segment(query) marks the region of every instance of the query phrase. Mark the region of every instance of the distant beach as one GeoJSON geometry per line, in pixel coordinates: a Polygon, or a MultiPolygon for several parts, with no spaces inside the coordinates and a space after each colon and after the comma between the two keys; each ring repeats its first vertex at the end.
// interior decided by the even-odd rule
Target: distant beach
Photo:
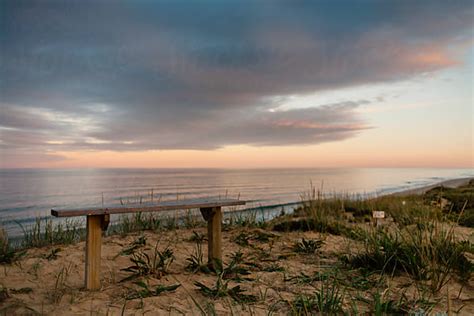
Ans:
{"type": "Polygon", "coordinates": [[[309,168],[294,169],[67,169],[34,169],[0,170],[0,221],[11,236],[22,236],[22,227],[33,224],[38,217],[43,218],[48,217],[52,208],[98,207],[119,205],[129,203],[149,202],[152,194],[154,200],[168,200],[210,196],[226,196],[254,201],[245,208],[262,210],[261,215],[271,218],[282,210],[291,211],[301,200],[303,195],[313,187],[327,194],[353,194],[377,196],[410,190],[418,191],[444,181],[461,181],[456,179],[474,177],[474,171],[470,169],[380,168],[309,168]]]}
{"type": "Polygon", "coordinates": [[[441,181],[434,184],[427,185],[422,187],[412,189],[404,190],[400,192],[393,193],[393,195],[399,196],[406,195],[416,195],[423,194],[428,191],[436,187],[441,186],[449,188],[456,188],[460,186],[464,185],[468,183],[472,180],[474,180],[474,177],[461,177],[463,178],[459,178],[441,181]]]}
{"type": "Polygon", "coordinates": [[[167,314],[175,309],[183,314],[203,314],[209,308],[214,314],[295,315],[314,314],[320,309],[313,298],[318,295],[332,304],[325,308],[335,313],[374,314],[382,299],[393,314],[412,314],[418,311],[428,314],[462,310],[466,315],[474,313],[472,278],[474,259],[472,244],[474,222],[472,218],[474,183],[467,185],[472,178],[462,177],[368,199],[352,199],[350,195],[335,195],[300,203],[293,214],[280,214],[271,220],[263,222],[256,216],[242,217],[233,211],[223,225],[223,259],[221,271],[212,271],[207,264],[207,230],[201,216],[178,222],[173,218],[160,219],[157,213],[148,213],[128,219],[109,228],[102,241],[100,288],[97,292],[84,290],[85,261],[85,230],[73,224],[58,231],[45,224],[26,230],[26,237],[19,249],[11,248],[4,236],[0,240],[0,266],[4,272],[0,292],[0,312],[7,314],[42,314],[55,315],[92,313],[117,315],[143,314],[150,310],[155,314],[167,314]],[[439,193],[425,193],[430,189],[440,186],[452,188],[462,185],[462,199],[452,199],[461,193],[441,189],[449,206],[444,208],[438,205],[439,193]],[[386,217],[377,229],[372,218],[372,210],[384,210],[386,217]]]}

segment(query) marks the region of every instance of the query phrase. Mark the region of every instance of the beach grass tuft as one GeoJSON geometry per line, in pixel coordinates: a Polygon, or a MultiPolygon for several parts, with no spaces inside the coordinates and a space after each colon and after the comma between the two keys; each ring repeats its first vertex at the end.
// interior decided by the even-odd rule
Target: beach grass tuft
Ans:
{"type": "Polygon", "coordinates": [[[85,239],[86,230],[82,226],[82,222],[75,220],[65,220],[54,225],[52,218],[41,218],[37,217],[34,224],[26,227],[20,225],[23,231],[22,248],[28,248],[41,247],[50,245],[63,244],[63,245],[72,244],[85,239]]]}
{"type": "Polygon", "coordinates": [[[195,281],[194,283],[198,290],[200,292],[204,295],[211,298],[216,298],[229,296],[236,301],[240,303],[253,303],[258,300],[257,296],[250,294],[245,293],[245,290],[242,289],[240,285],[232,287],[229,286],[229,280],[225,281],[223,278],[223,272],[218,274],[214,286],[209,287],[199,281],[195,281]]]}
{"type": "Polygon", "coordinates": [[[133,283],[139,287],[139,289],[134,289],[126,295],[126,299],[129,300],[140,298],[141,299],[149,297],[159,296],[161,293],[168,292],[173,292],[182,285],[178,283],[171,285],[166,286],[161,284],[154,286],[150,286],[148,282],[141,280],[133,283]]]}
{"type": "Polygon", "coordinates": [[[205,235],[199,233],[193,230],[193,234],[189,241],[194,241],[195,247],[193,254],[189,255],[191,256],[185,260],[188,262],[186,269],[194,273],[200,272],[209,273],[210,274],[211,270],[208,266],[204,261],[203,247],[203,243],[206,239],[205,235]]]}
{"type": "Polygon", "coordinates": [[[151,276],[159,279],[160,278],[168,273],[168,270],[175,258],[172,249],[168,247],[161,251],[158,248],[158,242],[154,248],[153,252],[150,256],[146,251],[140,251],[132,254],[130,261],[134,264],[121,270],[131,273],[130,275],[120,281],[123,282],[143,276],[151,276]]]}
{"type": "Polygon", "coordinates": [[[336,279],[328,279],[321,282],[319,288],[312,294],[298,294],[293,301],[289,303],[293,315],[313,315],[316,313],[335,315],[343,313],[344,290],[336,279]]]}
{"type": "Polygon", "coordinates": [[[460,241],[456,239],[452,228],[446,229],[436,222],[431,222],[423,225],[419,224],[412,226],[407,229],[403,228],[390,232],[383,229],[374,229],[368,232],[363,251],[357,254],[345,256],[345,260],[352,268],[359,268],[391,274],[405,272],[417,280],[429,281],[429,286],[433,292],[439,291],[450,279],[453,272],[464,282],[470,279],[474,266],[463,254],[472,248],[469,241],[460,241]]]}
{"type": "Polygon", "coordinates": [[[294,244],[293,248],[295,252],[309,254],[313,254],[320,248],[321,248],[324,243],[324,241],[317,239],[308,239],[302,238],[302,239],[294,244]]]}
{"type": "Polygon", "coordinates": [[[10,239],[9,241],[8,235],[6,231],[3,227],[0,227],[0,263],[3,264],[10,264],[22,257],[25,253],[25,252],[26,251],[17,249],[12,245],[10,239]]]}

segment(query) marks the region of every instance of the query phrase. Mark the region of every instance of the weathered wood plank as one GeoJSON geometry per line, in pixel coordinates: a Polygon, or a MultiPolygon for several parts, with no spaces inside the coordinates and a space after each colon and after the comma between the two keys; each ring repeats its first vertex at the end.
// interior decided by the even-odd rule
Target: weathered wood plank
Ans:
{"type": "Polygon", "coordinates": [[[91,290],[96,290],[100,289],[100,275],[101,253],[102,224],[104,215],[94,215],[92,216],[87,216],[87,226],[86,249],[85,276],[85,283],[86,289],[91,290]]]}
{"type": "Polygon", "coordinates": [[[217,260],[222,262],[222,238],[221,233],[222,214],[221,207],[214,207],[212,208],[205,208],[201,209],[201,212],[208,223],[208,262],[212,265],[217,260]]]}
{"type": "Polygon", "coordinates": [[[51,210],[51,215],[58,217],[68,217],[96,215],[117,214],[127,213],[148,212],[164,211],[184,209],[195,209],[219,207],[243,205],[247,202],[246,201],[234,199],[202,198],[204,199],[194,199],[170,201],[165,201],[153,204],[143,204],[135,206],[112,207],[108,208],[86,209],[51,210]]]}

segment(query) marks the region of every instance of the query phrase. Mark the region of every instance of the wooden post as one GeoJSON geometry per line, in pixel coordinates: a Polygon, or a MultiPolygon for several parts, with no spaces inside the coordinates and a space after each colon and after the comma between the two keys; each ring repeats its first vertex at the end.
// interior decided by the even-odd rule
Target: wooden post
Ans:
{"type": "Polygon", "coordinates": [[[103,215],[88,215],[87,218],[87,227],[86,248],[85,271],[85,285],[87,290],[96,290],[100,289],[100,276],[101,254],[101,245],[102,229],[103,215]]]}
{"type": "Polygon", "coordinates": [[[216,259],[217,260],[222,261],[222,236],[221,232],[222,214],[221,207],[216,207],[212,208],[200,208],[201,212],[204,218],[208,223],[208,262],[212,265],[216,259]]]}

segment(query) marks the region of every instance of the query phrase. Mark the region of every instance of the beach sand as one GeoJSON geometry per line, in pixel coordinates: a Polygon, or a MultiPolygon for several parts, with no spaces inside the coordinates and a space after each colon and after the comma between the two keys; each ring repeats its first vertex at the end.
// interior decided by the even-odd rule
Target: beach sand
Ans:
{"type": "MultiPolygon", "coordinates": [[[[228,228],[223,231],[223,261],[228,264],[234,252],[241,251],[246,261],[258,264],[259,268],[249,268],[252,281],[230,282],[229,286],[240,285],[246,293],[256,295],[259,302],[252,304],[239,304],[228,297],[213,299],[207,297],[197,290],[194,282],[198,281],[210,287],[216,284],[216,275],[190,272],[186,268],[189,257],[196,252],[196,244],[190,240],[194,231],[205,235],[205,227],[198,227],[193,229],[177,229],[172,231],[135,233],[124,236],[109,236],[103,238],[101,269],[101,290],[93,292],[84,290],[85,242],[64,246],[51,246],[38,249],[29,249],[24,258],[11,265],[0,265],[0,284],[8,289],[9,297],[0,303],[0,308],[8,315],[40,314],[49,315],[177,315],[200,315],[202,311],[214,309],[218,315],[239,315],[243,314],[266,315],[271,310],[276,314],[287,315],[290,311],[285,301],[291,302],[299,292],[315,293],[315,285],[298,283],[287,278],[299,276],[303,273],[308,276],[334,267],[338,261],[341,253],[353,253],[362,248],[362,243],[345,237],[313,232],[297,232],[279,233],[244,227],[228,228]],[[140,288],[132,281],[120,282],[131,273],[122,270],[132,265],[130,257],[119,253],[141,236],[146,237],[146,246],[140,249],[151,253],[156,246],[161,250],[170,247],[173,251],[175,258],[169,269],[169,273],[160,278],[148,278],[149,286],[181,284],[176,291],[163,293],[158,296],[139,299],[126,299],[140,288]],[[292,246],[303,238],[324,240],[324,244],[318,253],[309,255],[295,254],[292,246]],[[247,247],[239,245],[235,242],[243,234],[250,237],[268,233],[268,241],[249,238],[247,247]],[[60,248],[55,259],[47,260],[47,256],[56,248],[60,248]]],[[[462,286],[452,279],[448,285],[453,311],[462,307],[462,315],[474,314],[474,285],[471,280],[468,285],[462,286]]],[[[408,297],[417,295],[418,290],[413,281],[404,275],[392,278],[390,286],[394,291],[404,292],[408,297]]],[[[466,183],[466,178],[442,182],[446,186],[456,186],[466,183]]],[[[436,297],[441,306],[446,306],[447,293],[443,292],[436,297]]],[[[472,228],[462,228],[461,235],[474,236],[472,228]]],[[[423,193],[434,185],[427,188],[412,190],[403,194],[423,193]]],[[[342,282],[353,282],[350,271],[342,282]]],[[[207,259],[207,244],[203,243],[203,256],[207,259]]],[[[362,289],[359,295],[368,296],[362,289]]]]}
{"type": "Polygon", "coordinates": [[[414,195],[418,195],[423,194],[428,191],[436,187],[443,186],[443,187],[452,188],[456,188],[464,185],[469,183],[472,180],[474,180],[474,178],[470,177],[465,177],[467,178],[460,178],[447,180],[436,183],[431,185],[425,186],[418,188],[406,190],[392,194],[397,196],[414,195]]]}
{"type": "MultiPolygon", "coordinates": [[[[27,256],[16,264],[2,267],[0,282],[10,289],[32,288],[33,292],[25,294],[12,294],[7,303],[27,306],[38,312],[50,315],[118,315],[125,309],[125,315],[142,314],[160,315],[185,313],[199,315],[199,308],[193,301],[193,297],[203,308],[209,300],[197,291],[194,282],[199,281],[211,287],[215,284],[216,277],[212,274],[192,273],[186,270],[187,259],[194,253],[195,243],[187,241],[194,234],[188,229],[180,229],[157,234],[148,232],[142,233],[147,239],[147,245],[143,250],[151,251],[158,242],[158,248],[162,250],[168,246],[173,250],[175,258],[169,269],[169,273],[158,280],[149,278],[150,285],[171,285],[177,283],[182,285],[174,292],[161,294],[160,296],[142,299],[136,299],[127,301],[125,297],[139,287],[130,282],[119,282],[131,274],[120,270],[132,265],[128,256],[116,256],[125,248],[142,234],[132,234],[125,237],[113,236],[104,238],[102,250],[102,290],[95,292],[84,291],[84,242],[68,246],[62,246],[57,259],[49,261],[44,257],[57,247],[50,247],[29,250],[27,256]]],[[[308,238],[321,238],[320,234],[310,232],[275,234],[271,243],[251,242],[254,247],[240,247],[233,240],[243,232],[254,232],[255,230],[239,229],[223,232],[223,253],[225,262],[229,262],[231,254],[241,250],[249,260],[256,262],[269,269],[276,264],[285,269],[288,276],[296,276],[302,273],[310,275],[319,268],[332,265],[337,259],[334,253],[345,250],[348,245],[344,237],[328,235],[324,237],[325,243],[319,256],[296,256],[292,251],[292,244],[303,237],[308,238]],[[279,255],[289,255],[288,259],[277,260],[279,255]]],[[[266,295],[265,303],[250,305],[256,315],[266,315],[267,308],[273,304],[279,304],[282,297],[290,299],[298,292],[304,290],[301,285],[284,282],[283,272],[254,272],[250,277],[259,281],[239,283],[243,289],[255,295],[266,295]]],[[[230,314],[231,309],[236,313],[250,313],[228,298],[216,300],[215,309],[219,315],[230,314]]],[[[195,231],[205,234],[206,228],[198,228],[195,231]]],[[[18,313],[27,312],[25,308],[19,308],[18,313]]],[[[207,256],[206,245],[203,245],[205,259],[207,256]]],[[[231,281],[232,287],[239,284],[231,281]]],[[[306,286],[307,290],[311,290],[312,286],[306,286]]]]}

